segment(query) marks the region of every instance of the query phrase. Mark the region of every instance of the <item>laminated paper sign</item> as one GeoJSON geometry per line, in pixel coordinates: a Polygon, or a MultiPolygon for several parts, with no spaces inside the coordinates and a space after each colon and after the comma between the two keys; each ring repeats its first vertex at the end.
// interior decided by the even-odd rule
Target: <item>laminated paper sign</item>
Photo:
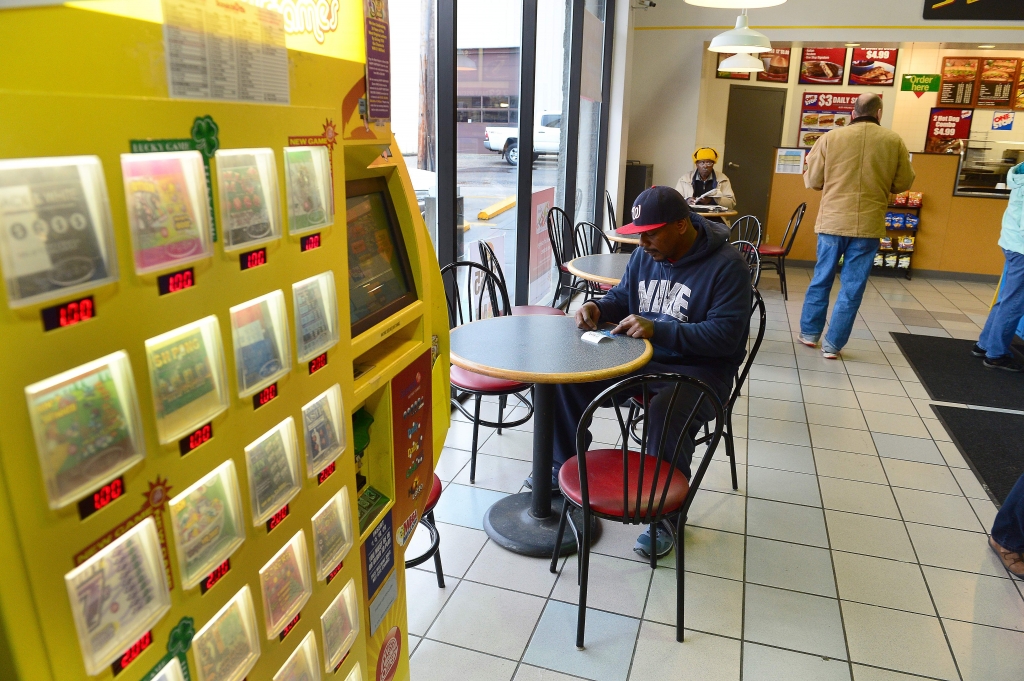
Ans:
{"type": "Polygon", "coordinates": [[[389,13],[387,0],[365,0],[366,83],[367,93],[367,119],[383,122],[391,119],[391,110],[389,13]]]}
{"type": "Polygon", "coordinates": [[[957,140],[969,139],[973,117],[973,110],[932,108],[924,152],[929,153],[948,153],[951,148],[957,147],[957,140]]]}

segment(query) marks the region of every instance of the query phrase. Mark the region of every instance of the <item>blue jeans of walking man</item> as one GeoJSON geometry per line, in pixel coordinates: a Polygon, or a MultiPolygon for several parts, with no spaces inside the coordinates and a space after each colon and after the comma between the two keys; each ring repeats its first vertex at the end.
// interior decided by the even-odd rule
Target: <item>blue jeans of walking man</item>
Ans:
{"type": "Polygon", "coordinates": [[[986,352],[987,359],[995,359],[1011,355],[1010,347],[1016,330],[1024,314],[1024,254],[1003,249],[1006,260],[998,300],[991,310],[977,344],[986,352]]]}
{"type": "Polygon", "coordinates": [[[829,327],[821,346],[824,352],[839,352],[849,340],[879,243],[877,238],[844,237],[826,234],[817,234],[817,261],[811,283],[806,292],[801,319],[801,334],[805,337],[816,341],[821,335],[825,326],[830,294],[840,257],[845,260],[840,275],[841,287],[833,310],[829,327]]]}
{"type": "Polygon", "coordinates": [[[1024,579],[1024,519],[1024,474],[1017,481],[998,512],[992,526],[989,544],[1000,558],[1006,568],[1017,577],[1024,579]]]}

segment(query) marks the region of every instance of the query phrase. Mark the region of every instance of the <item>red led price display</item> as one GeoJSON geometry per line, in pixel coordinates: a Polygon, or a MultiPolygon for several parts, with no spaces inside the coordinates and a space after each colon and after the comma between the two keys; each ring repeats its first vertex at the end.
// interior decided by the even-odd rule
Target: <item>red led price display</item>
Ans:
{"type": "Polygon", "coordinates": [[[290,512],[289,505],[286,504],[284,507],[277,512],[266,522],[267,530],[269,532],[276,528],[283,520],[289,516],[290,512]]]}
{"type": "Polygon", "coordinates": [[[326,366],[328,362],[326,351],[320,355],[309,361],[308,366],[310,376],[326,366]]]}
{"type": "Polygon", "coordinates": [[[322,485],[336,470],[336,462],[332,461],[327,467],[317,474],[318,485],[322,485]]]}
{"type": "Polygon", "coordinates": [[[300,251],[305,252],[319,248],[321,245],[321,235],[318,233],[303,237],[300,237],[300,251]]]}
{"type": "Polygon", "coordinates": [[[326,584],[330,584],[333,580],[340,572],[343,567],[343,562],[337,565],[328,575],[326,579],[326,584]]]}
{"type": "Polygon", "coordinates": [[[93,296],[86,297],[41,310],[44,332],[56,329],[75,325],[93,318],[96,312],[93,296]]]}
{"type": "Polygon", "coordinates": [[[253,406],[255,410],[267,404],[278,396],[277,384],[275,383],[253,395],[253,406]]]}
{"type": "Polygon", "coordinates": [[[200,583],[200,591],[203,595],[215,585],[231,570],[230,559],[224,559],[226,560],[215,569],[205,578],[200,583]]]}
{"type": "Polygon", "coordinates": [[[153,642],[152,631],[146,633],[118,658],[111,664],[113,675],[117,675],[140,656],[153,642]]]}
{"type": "Polygon", "coordinates": [[[179,448],[181,456],[188,454],[203,444],[213,438],[212,423],[207,423],[179,441],[179,448]]]}
{"type": "Polygon", "coordinates": [[[186,269],[159,276],[157,280],[159,295],[165,295],[188,289],[193,287],[195,283],[193,268],[186,268],[186,269]]]}
{"type": "Polygon", "coordinates": [[[242,253],[239,257],[241,271],[264,265],[267,263],[267,258],[266,247],[242,253]]]}
{"type": "Polygon", "coordinates": [[[101,488],[92,494],[79,501],[78,506],[80,519],[84,519],[108,505],[113,501],[123,496],[125,489],[125,485],[123,476],[121,476],[101,488]]]}
{"type": "Polygon", "coordinates": [[[298,623],[300,619],[301,613],[298,613],[294,618],[282,631],[279,636],[279,640],[283,641],[288,634],[293,630],[298,623]]]}

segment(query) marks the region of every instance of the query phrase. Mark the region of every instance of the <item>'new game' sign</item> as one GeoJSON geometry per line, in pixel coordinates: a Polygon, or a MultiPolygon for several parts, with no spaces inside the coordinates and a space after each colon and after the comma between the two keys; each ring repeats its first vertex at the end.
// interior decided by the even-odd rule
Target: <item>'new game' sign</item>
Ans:
{"type": "Polygon", "coordinates": [[[923,18],[927,20],[949,20],[953,19],[984,20],[1024,20],[1024,3],[1013,0],[925,0],[923,18]]]}

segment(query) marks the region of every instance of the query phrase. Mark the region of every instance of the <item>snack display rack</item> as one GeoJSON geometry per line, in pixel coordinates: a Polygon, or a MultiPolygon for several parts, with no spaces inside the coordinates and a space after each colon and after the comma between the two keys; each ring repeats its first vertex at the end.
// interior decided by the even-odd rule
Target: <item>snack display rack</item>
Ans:
{"type": "MultiPolygon", "coordinates": [[[[218,3],[214,0],[97,0],[0,11],[0,102],[4,131],[0,138],[0,410],[0,679],[7,681],[344,679],[348,681],[409,681],[404,554],[429,494],[434,464],[448,430],[448,326],[444,292],[434,251],[388,122],[365,120],[366,68],[363,3],[341,3],[328,27],[288,23],[256,2],[218,3]],[[395,242],[380,249],[401,249],[409,291],[354,334],[350,306],[356,285],[346,197],[363,182],[386,198],[395,242]],[[230,54],[249,59],[246,87],[262,87],[260,98],[213,87],[200,96],[174,74],[170,41],[190,38],[165,23],[197,11],[234,13],[237,20],[216,26],[262,25],[260,50],[242,44],[230,54]],[[368,441],[354,436],[353,413],[372,416],[368,441]],[[358,523],[361,495],[377,493],[364,530],[358,523]]],[[[210,83],[228,68],[210,57],[210,83]]]]}
{"type": "Polygon", "coordinates": [[[919,216],[924,199],[919,193],[913,205],[908,205],[905,193],[894,197],[887,209],[886,224],[887,235],[882,240],[872,268],[872,274],[895,276],[903,275],[909,281],[912,277],[911,271],[914,251],[917,245],[918,232],[920,228],[919,216]]]}

